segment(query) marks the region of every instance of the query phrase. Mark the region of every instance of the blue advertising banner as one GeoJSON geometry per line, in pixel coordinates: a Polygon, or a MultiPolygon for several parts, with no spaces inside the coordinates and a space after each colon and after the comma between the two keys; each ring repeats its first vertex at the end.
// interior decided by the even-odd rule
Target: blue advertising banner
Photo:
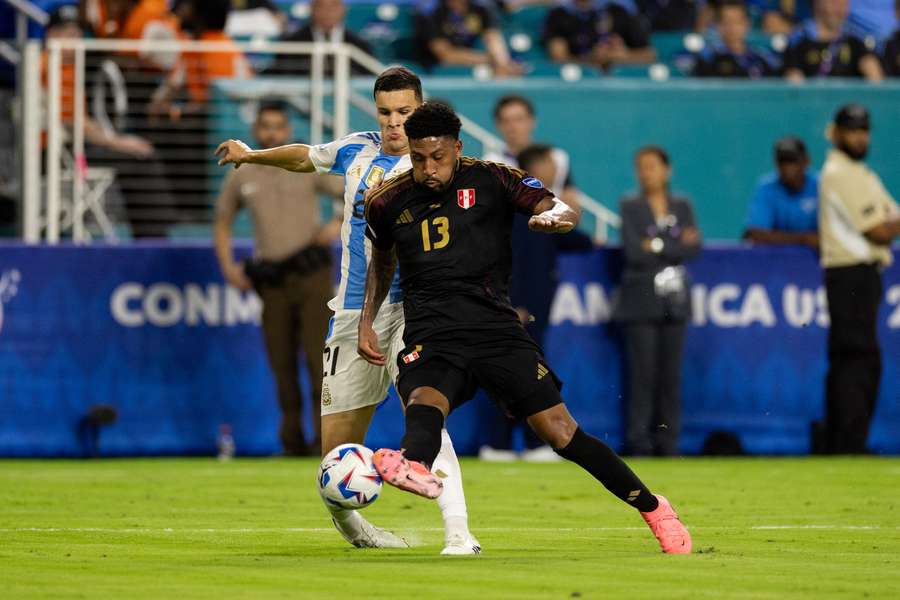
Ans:
{"type": "MultiPolygon", "coordinates": [[[[277,454],[278,408],[259,329],[260,302],[254,293],[242,293],[223,284],[209,245],[134,245],[128,246],[0,246],[0,456],[82,456],[87,452],[78,427],[93,405],[114,405],[119,420],[102,430],[99,449],[103,456],[189,454],[213,454],[220,424],[231,424],[239,455],[277,454]]],[[[738,434],[747,450],[756,453],[804,453],[809,450],[811,421],[821,417],[826,353],[827,312],[820,272],[813,253],[800,249],[710,248],[691,266],[695,315],[685,352],[683,451],[696,454],[710,431],[725,430],[738,434]]],[[[554,301],[546,349],[549,362],[565,382],[564,396],[583,427],[618,447],[622,439],[623,370],[619,334],[609,318],[621,261],[617,249],[602,249],[586,255],[563,256],[559,266],[561,282],[554,301]]],[[[900,273],[896,267],[885,272],[885,304],[880,319],[885,371],[879,405],[870,440],[873,450],[900,453],[900,338],[900,273]]],[[[460,453],[475,453],[486,434],[478,428],[477,406],[471,402],[452,415],[448,425],[460,453]]],[[[377,411],[367,442],[370,446],[398,445],[403,426],[399,403],[392,398],[377,411]]]]}

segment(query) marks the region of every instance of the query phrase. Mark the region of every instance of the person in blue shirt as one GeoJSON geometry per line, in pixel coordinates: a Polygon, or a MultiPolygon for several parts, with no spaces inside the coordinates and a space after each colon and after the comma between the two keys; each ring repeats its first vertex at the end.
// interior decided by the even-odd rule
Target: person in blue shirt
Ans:
{"type": "Polygon", "coordinates": [[[768,174],[761,177],[752,197],[743,237],[753,243],[776,245],[806,245],[818,249],[817,215],[818,203],[818,175],[809,170],[810,161],[804,141],[796,137],[788,136],[781,139],[775,144],[774,151],[777,172],[768,174]]]}

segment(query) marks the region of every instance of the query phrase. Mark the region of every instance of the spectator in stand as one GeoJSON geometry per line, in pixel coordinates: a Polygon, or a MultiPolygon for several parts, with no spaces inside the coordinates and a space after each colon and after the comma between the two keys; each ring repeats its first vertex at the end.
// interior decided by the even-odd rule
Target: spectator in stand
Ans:
{"type": "Polygon", "coordinates": [[[743,238],[757,244],[784,245],[806,245],[818,250],[818,175],[809,169],[810,161],[805,144],[798,137],[788,136],[781,139],[775,144],[774,155],[777,171],[763,176],[757,185],[752,197],[743,238]]]}
{"type": "MultiPolygon", "coordinates": [[[[164,211],[172,202],[167,178],[152,143],[145,138],[120,132],[111,127],[109,123],[101,123],[85,110],[84,119],[85,155],[88,165],[115,168],[117,187],[124,199],[126,216],[131,226],[131,232],[134,237],[155,237],[164,234],[170,220],[165,218],[153,223],[145,222],[146,212],[164,211]]],[[[66,4],[52,12],[47,25],[46,39],[82,39],[83,32],[77,7],[66,4]]],[[[61,121],[69,129],[73,123],[75,112],[75,69],[73,53],[63,52],[61,71],[61,121]]],[[[42,63],[42,79],[46,87],[48,78],[46,54],[42,63]]]]}
{"type": "MultiPolygon", "coordinates": [[[[170,9],[167,0],[84,0],[80,5],[82,18],[90,27],[95,37],[102,38],[160,41],[174,41],[179,37],[180,29],[179,19],[170,9]]],[[[116,63],[124,72],[124,79],[129,91],[129,98],[147,98],[147,92],[139,89],[141,85],[147,86],[148,81],[156,86],[164,74],[174,68],[178,57],[178,52],[149,50],[142,52],[116,52],[116,63]]]]}
{"type": "Polygon", "coordinates": [[[178,20],[169,8],[169,3],[165,0],[81,0],[82,17],[90,26],[95,36],[101,38],[137,39],[157,37],[158,31],[165,29],[170,34],[168,39],[173,38],[178,29],[178,20]]]}
{"type": "MultiPolygon", "coordinates": [[[[884,46],[882,54],[882,61],[886,75],[892,77],[900,77],[900,27],[899,27],[887,41],[884,46]]],[[[895,0],[895,10],[898,22],[900,22],[900,0],[895,0]]]]}
{"type": "Polygon", "coordinates": [[[784,75],[787,80],[798,82],[808,77],[863,77],[870,81],[879,81],[883,79],[881,64],[876,54],[860,39],[847,31],[848,0],[816,0],[814,7],[814,18],[801,26],[794,34],[784,57],[784,75]]]}
{"type": "MultiPolygon", "coordinates": [[[[519,95],[505,95],[498,100],[494,108],[494,123],[506,145],[499,153],[489,152],[484,155],[484,160],[503,163],[519,168],[518,156],[521,152],[533,144],[533,135],[536,125],[534,106],[526,97],[519,95]]],[[[561,148],[552,148],[551,153],[554,163],[554,178],[545,182],[556,192],[562,200],[571,207],[576,208],[580,205],[578,190],[575,186],[571,172],[569,155],[561,148]]]]}
{"type": "MultiPolygon", "coordinates": [[[[280,41],[293,42],[311,42],[316,41],[343,42],[353,45],[367,54],[373,54],[369,44],[354,32],[345,28],[346,7],[343,0],[312,0],[310,7],[310,17],[309,22],[296,31],[283,37],[280,41]]],[[[311,59],[309,55],[279,55],[271,66],[266,70],[266,74],[291,75],[308,75],[311,70],[311,59]]],[[[370,74],[366,70],[351,61],[351,69],[354,74],[370,74]]],[[[334,72],[333,60],[330,56],[325,64],[325,71],[328,76],[334,72]]]]}
{"type": "MultiPolygon", "coordinates": [[[[337,238],[341,220],[334,220],[326,227],[321,224],[319,193],[325,192],[339,199],[344,191],[340,181],[266,166],[248,164],[227,174],[217,202],[214,235],[216,253],[223,276],[228,283],[241,290],[256,289],[263,303],[262,328],[270,366],[275,379],[282,416],[279,434],[285,456],[319,456],[319,414],[323,367],[322,349],[331,313],[327,305],[333,294],[330,244],[337,238]],[[240,265],[233,258],[231,230],[236,215],[243,207],[249,211],[253,221],[256,257],[240,265]],[[310,401],[316,438],[308,443],[301,426],[302,400],[298,362],[301,348],[304,352],[312,389],[310,401]]],[[[259,147],[265,149],[285,145],[291,141],[292,135],[288,111],[282,103],[263,102],[252,130],[259,147]]]]}
{"type": "MultiPolygon", "coordinates": [[[[706,5],[706,0],[635,0],[637,11],[649,22],[652,32],[667,31],[691,31],[696,29],[701,30],[705,29],[704,24],[704,9],[706,5]]],[[[630,0],[621,0],[630,4],[630,0]]]]}
{"type": "Polygon", "coordinates": [[[747,43],[747,36],[751,26],[746,7],[742,0],[720,0],[716,7],[716,23],[721,42],[705,49],[699,56],[693,70],[693,76],[708,77],[758,79],[764,77],[776,76],[778,72],[777,68],[770,56],[759,52],[749,47],[747,43]]]}
{"type": "Polygon", "coordinates": [[[162,156],[175,189],[179,191],[177,211],[179,221],[191,223],[209,222],[210,199],[216,194],[208,174],[208,152],[206,134],[209,128],[210,99],[210,85],[215,78],[247,78],[252,74],[249,63],[239,48],[224,31],[231,0],[181,0],[173,7],[181,22],[183,35],[199,41],[220,42],[230,49],[215,51],[195,51],[183,52],[164,82],[153,94],[148,109],[152,138],[162,156]]]}
{"type": "Polygon", "coordinates": [[[758,11],[761,17],[761,27],[764,32],[770,34],[789,34],[802,22],[812,17],[812,0],[750,0],[747,5],[758,11]]]}
{"type": "Polygon", "coordinates": [[[605,71],[616,65],[652,63],[656,58],[656,52],[650,44],[649,32],[632,4],[618,1],[575,0],[562,2],[549,12],[544,23],[543,42],[548,54],[553,61],[559,63],[576,63],[588,64],[605,71]]]}
{"type": "Polygon", "coordinates": [[[656,146],[648,146],[639,150],[634,160],[640,187],[639,195],[621,201],[622,243],[625,263],[621,286],[614,310],[615,320],[624,323],[628,366],[628,409],[626,440],[627,450],[633,455],[677,456],[680,428],[681,399],[680,395],[682,353],[687,324],[691,316],[690,279],[682,263],[695,257],[700,249],[700,236],[690,201],[671,195],[669,188],[671,169],[667,152],[656,146]]]}
{"type": "MultiPolygon", "coordinates": [[[[518,214],[514,217],[511,241],[513,258],[509,294],[511,303],[526,330],[539,345],[543,344],[552,302],[558,284],[557,257],[562,252],[586,252],[594,248],[591,239],[577,229],[565,234],[548,236],[529,230],[527,217],[518,214]]],[[[480,414],[479,422],[485,424],[489,436],[486,443],[479,451],[479,458],[488,461],[508,461],[516,458],[513,448],[513,430],[522,424],[510,418],[493,403],[483,399],[479,406],[480,414]]],[[[557,172],[556,149],[546,145],[536,144],[526,147],[516,158],[515,163],[530,175],[549,185],[562,179],[557,172]]],[[[533,462],[555,462],[560,460],[551,447],[545,444],[527,427],[523,427],[524,448],[520,458],[533,462]]]]}
{"type": "Polygon", "coordinates": [[[437,0],[430,6],[424,7],[416,17],[415,28],[417,32],[420,61],[428,67],[437,65],[490,66],[495,77],[516,76],[522,74],[522,66],[512,60],[495,14],[492,9],[476,0],[437,0]],[[477,49],[480,44],[484,49],[477,49]]]}

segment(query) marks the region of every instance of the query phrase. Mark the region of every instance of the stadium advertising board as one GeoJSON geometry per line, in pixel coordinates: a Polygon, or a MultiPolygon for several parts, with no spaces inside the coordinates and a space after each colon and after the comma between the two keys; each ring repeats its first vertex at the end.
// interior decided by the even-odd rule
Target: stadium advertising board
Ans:
{"type": "MultiPolygon", "coordinates": [[[[102,431],[100,449],[104,455],[159,454],[213,454],[219,424],[231,424],[240,455],[277,453],[278,411],[259,330],[260,303],[255,294],[238,292],[222,283],[212,250],[207,246],[139,245],[126,247],[92,246],[33,247],[0,245],[0,427],[0,456],[77,456],[83,453],[77,427],[90,408],[101,403],[117,407],[118,421],[102,431]]],[[[828,320],[821,273],[813,253],[803,249],[722,248],[707,249],[689,268],[693,278],[693,322],[687,338],[683,383],[684,407],[682,449],[698,453],[709,432],[721,430],[737,433],[748,452],[801,454],[810,450],[810,421],[821,417],[828,320]]],[[[549,362],[565,382],[564,395],[582,426],[616,446],[621,442],[623,373],[620,333],[611,318],[621,264],[618,249],[601,249],[589,254],[563,256],[559,264],[560,284],[553,304],[546,346],[549,362]]],[[[870,440],[876,450],[900,453],[900,368],[900,271],[895,267],[885,272],[885,305],[879,317],[884,357],[882,392],[870,440]]],[[[474,453],[485,437],[477,427],[479,408],[470,403],[452,416],[449,423],[458,450],[474,453]]],[[[379,408],[367,442],[372,446],[396,444],[402,429],[399,405],[393,400],[379,408]]]]}

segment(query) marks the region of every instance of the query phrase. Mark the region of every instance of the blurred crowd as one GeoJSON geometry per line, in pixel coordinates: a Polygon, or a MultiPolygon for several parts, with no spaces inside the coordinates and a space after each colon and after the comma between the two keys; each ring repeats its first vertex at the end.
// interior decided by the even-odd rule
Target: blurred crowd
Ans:
{"type": "MultiPolygon", "coordinates": [[[[753,78],[782,76],[795,81],[810,77],[857,77],[873,80],[900,75],[900,40],[897,17],[900,4],[894,0],[640,0],[421,0],[396,4],[367,1],[319,0],[292,3],[269,0],[85,0],[75,5],[84,34],[96,38],[229,40],[247,38],[292,41],[332,40],[348,42],[384,61],[402,62],[426,70],[441,66],[488,66],[490,76],[505,77],[540,72],[539,63],[577,64],[606,73],[623,66],[668,62],[685,75],[753,78]],[[673,32],[697,34],[682,39],[673,54],[665,36],[673,32]]],[[[156,53],[139,58],[172,75],[172,84],[180,80],[195,101],[204,98],[203,76],[245,75],[247,64],[236,64],[235,57],[185,57],[156,53]]],[[[293,74],[308,72],[308,60],[296,62],[281,60],[260,69],[270,73],[293,74]]],[[[66,0],[39,0],[35,3],[52,13],[69,4],[66,0]]],[[[13,38],[13,19],[4,18],[6,31],[0,30],[0,38],[13,38]]],[[[44,36],[51,27],[33,32],[44,36]]]]}

